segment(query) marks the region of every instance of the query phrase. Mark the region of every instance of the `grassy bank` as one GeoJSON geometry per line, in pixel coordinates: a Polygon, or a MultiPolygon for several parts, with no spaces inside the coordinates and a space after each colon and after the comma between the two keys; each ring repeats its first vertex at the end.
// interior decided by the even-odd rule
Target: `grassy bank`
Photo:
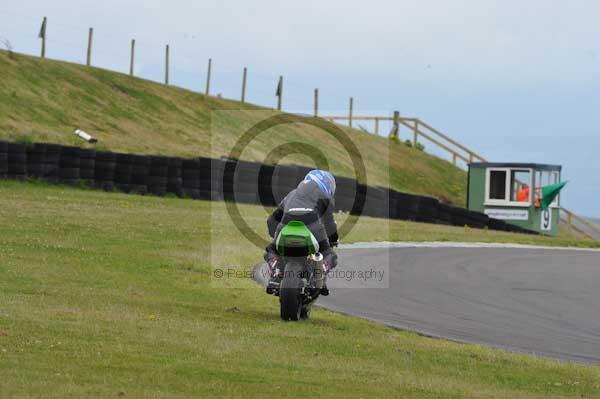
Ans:
{"type": "MultiPolygon", "coordinates": [[[[236,281],[237,290],[215,287],[210,266],[226,264],[246,269],[260,258],[260,250],[244,240],[231,223],[221,204],[173,199],[164,199],[1,181],[0,190],[0,392],[9,398],[120,397],[134,398],[275,397],[341,397],[479,398],[488,397],[525,398],[592,398],[600,396],[600,368],[544,360],[481,347],[431,339],[318,309],[309,323],[280,323],[277,302],[246,278],[236,281]]],[[[346,241],[365,240],[365,234],[377,235],[374,239],[389,239],[388,230],[392,238],[437,240],[456,235],[465,242],[482,234],[455,228],[413,226],[409,223],[361,219],[346,241]]],[[[255,230],[263,230],[265,209],[242,205],[242,212],[255,230]]],[[[517,241],[521,236],[505,235],[517,241]]]]}
{"type": "MultiPolygon", "coordinates": [[[[249,104],[207,96],[182,89],[168,86],[101,69],[15,54],[12,58],[0,50],[0,139],[14,140],[25,136],[32,140],[74,145],[87,145],[71,133],[79,127],[100,139],[97,148],[124,152],[186,156],[208,156],[219,157],[228,154],[242,133],[258,122],[274,114],[270,110],[249,104]]],[[[343,128],[347,138],[356,145],[369,173],[369,184],[391,187],[400,191],[433,196],[458,205],[465,205],[466,173],[448,162],[386,139],[358,130],[343,128]]],[[[338,175],[354,177],[352,161],[344,147],[321,129],[306,123],[297,123],[273,127],[250,142],[240,158],[264,162],[269,153],[273,156],[284,155],[282,144],[299,143],[324,151],[331,170],[338,175]]],[[[313,164],[309,158],[300,154],[290,154],[282,159],[282,163],[313,164]]]]}

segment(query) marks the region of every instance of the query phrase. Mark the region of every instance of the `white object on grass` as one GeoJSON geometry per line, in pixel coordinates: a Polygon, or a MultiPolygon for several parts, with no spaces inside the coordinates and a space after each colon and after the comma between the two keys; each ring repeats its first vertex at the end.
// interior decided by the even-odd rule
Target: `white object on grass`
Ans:
{"type": "Polygon", "coordinates": [[[73,133],[77,136],[91,143],[96,143],[98,140],[94,137],[92,136],[80,129],[78,129],[73,133]]]}

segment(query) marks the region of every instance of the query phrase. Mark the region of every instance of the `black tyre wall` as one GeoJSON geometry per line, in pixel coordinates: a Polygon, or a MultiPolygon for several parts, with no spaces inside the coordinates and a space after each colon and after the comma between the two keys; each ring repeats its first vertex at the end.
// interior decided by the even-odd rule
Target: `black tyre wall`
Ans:
{"type": "Polygon", "coordinates": [[[78,147],[69,147],[65,146],[61,148],[59,164],[58,176],[60,181],[65,184],[77,184],[79,180],[80,153],[81,149],[78,147]]]}
{"type": "Polygon", "coordinates": [[[2,152],[2,147],[0,147],[0,178],[5,177],[8,171],[8,155],[6,152],[2,152]]]}
{"type": "Polygon", "coordinates": [[[25,179],[27,175],[26,165],[26,148],[24,145],[16,143],[7,143],[7,177],[20,180],[25,179]]]}
{"type": "MultiPolygon", "coordinates": [[[[88,183],[107,190],[117,189],[125,192],[144,193],[149,192],[156,195],[172,194],[196,199],[233,201],[274,207],[299,183],[311,169],[307,167],[283,165],[264,165],[253,162],[203,158],[187,159],[102,152],[77,147],[38,143],[28,146],[0,141],[0,177],[24,179],[28,176],[40,177],[52,182],[61,182],[69,184],[88,183]]],[[[386,188],[358,185],[355,180],[344,177],[336,177],[337,189],[335,200],[336,210],[373,217],[412,220],[421,222],[474,227],[525,233],[532,232],[497,219],[490,219],[487,215],[444,204],[433,198],[397,192],[386,188]]]]}

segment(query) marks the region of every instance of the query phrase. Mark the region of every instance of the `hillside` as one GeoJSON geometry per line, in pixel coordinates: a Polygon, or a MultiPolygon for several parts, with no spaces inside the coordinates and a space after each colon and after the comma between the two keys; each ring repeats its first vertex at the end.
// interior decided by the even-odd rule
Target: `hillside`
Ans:
{"type": "MultiPolygon", "coordinates": [[[[71,133],[78,127],[99,138],[96,148],[135,153],[187,156],[207,156],[218,157],[228,154],[241,134],[257,122],[272,114],[272,110],[256,106],[204,95],[105,70],[15,54],[11,57],[5,52],[0,52],[0,132],[0,139],[14,140],[21,136],[27,136],[33,140],[87,146],[71,133]]],[[[397,143],[357,130],[344,128],[347,135],[358,148],[368,171],[369,184],[388,186],[400,191],[433,196],[456,205],[465,205],[466,173],[445,161],[397,143]]],[[[331,170],[337,174],[353,177],[353,170],[351,160],[342,146],[320,129],[303,123],[272,128],[252,141],[240,158],[262,162],[274,150],[273,155],[282,155],[280,145],[292,142],[312,145],[324,151],[331,170]]],[[[305,155],[288,155],[281,160],[285,163],[311,164],[305,155]]]]}

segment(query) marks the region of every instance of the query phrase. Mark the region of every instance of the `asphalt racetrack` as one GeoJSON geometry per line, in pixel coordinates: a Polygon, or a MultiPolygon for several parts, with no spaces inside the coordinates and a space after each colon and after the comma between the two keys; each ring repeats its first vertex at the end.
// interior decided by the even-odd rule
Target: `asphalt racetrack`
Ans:
{"type": "Polygon", "coordinates": [[[317,304],[332,310],[372,320],[391,326],[458,341],[483,344],[550,358],[595,364],[600,364],[600,252],[556,249],[476,247],[453,245],[428,245],[416,248],[408,245],[395,247],[361,245],[339,249],[340,262],[335,274],[329,277],[330,297],[320,297],[317,304]]]}

